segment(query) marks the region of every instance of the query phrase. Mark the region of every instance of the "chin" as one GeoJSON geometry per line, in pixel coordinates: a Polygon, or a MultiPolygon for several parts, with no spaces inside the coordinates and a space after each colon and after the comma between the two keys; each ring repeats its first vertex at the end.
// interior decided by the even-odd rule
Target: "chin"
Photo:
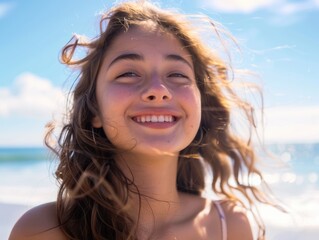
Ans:
{"type": "Polygon", "coordinates": [[[161,156],[168,156],[172,157],[173,156],[178,157],[180,151],[187,147],[187,145],[177,146],[173,144],[170,142],[169,142],[165,144],[162,143],[158,144],[138,144],[135,149],[132,150],[146,155],[161,156]]]}

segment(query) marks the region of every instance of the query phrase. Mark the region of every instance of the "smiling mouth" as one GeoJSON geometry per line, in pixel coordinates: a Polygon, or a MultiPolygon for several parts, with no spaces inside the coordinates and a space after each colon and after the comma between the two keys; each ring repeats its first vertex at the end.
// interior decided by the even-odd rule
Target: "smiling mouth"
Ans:
{"type": "Polygon", "coordinates": [[[172,123],[177,121],[177,118],[175,116],[169,115],[141,115],[143,116],[139,116],[133,117],[133,120],[138,123],[172,123]]]}

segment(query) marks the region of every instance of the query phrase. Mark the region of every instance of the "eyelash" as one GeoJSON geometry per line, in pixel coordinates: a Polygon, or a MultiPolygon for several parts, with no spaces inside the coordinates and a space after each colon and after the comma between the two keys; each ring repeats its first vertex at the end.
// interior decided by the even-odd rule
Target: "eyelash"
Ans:
{"type": "MultiPolygon", "coordinates": [[[[139,77],[139,75],[133,72],[126,72],[122,74],[117,77],[117,78],[122,77],[139,77]]],[[[168,77],[176,77],[189,78],[185,75],[180,73],[171,73],[173,74],[169,74],[168,77]]]]}
{"type": "MultiPolygon", "coordinates": [[[[138,74],[132,71],[127,71],[129,72],[125,72],[117,76],[116,79],[119,79],[124,78],[123,80],[123,82],[126,77],[127,81],[129,79],[139,78],[142,77],[138,74]]],[[[168,78],[176,79],[176,81],[183,81],[189,80],[189,77],[186,75],[179,72],[174,72],[167,75],[168,78]],[[178,80],[179,79],[181,80],[178,80]]]]}
{"type": "Polygon", "coordinates": [[[117,78],[126,77],[141,77],[139,75],[133,72],[126,72],[118,76],[117,77],[117,78]]]}
{"type": "Polygon", "coordinates": [[[176,77],[187,78],[188,80],[188,76],[185,75],[177,72],[178,73],[173,73],[169,74],[168,78],[169,77],[176,77]],[[179,76],[176,76],[177,75],[179,76]]]}

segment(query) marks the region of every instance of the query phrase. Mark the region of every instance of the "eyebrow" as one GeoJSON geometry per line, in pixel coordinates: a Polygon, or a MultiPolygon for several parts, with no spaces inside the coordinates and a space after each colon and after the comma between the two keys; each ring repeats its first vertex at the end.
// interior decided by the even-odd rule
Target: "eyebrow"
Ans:
{"type": "Polygon", "coordinates": [[[186,64],[192,69],[193,69],[193,67],[191,63],[181,56],[176,54],[168,54],[170,55],[166,55],[165,58],[165,59],[170,60],[176,61],[180,61],[186,64]]]}
{"type": "MultiPolygon", "coordinates": [[[[109,67],[110,67],[117,62],[123,60],[133,60],[144,61],[144,56],[136,53],[125,53],[118,56],[114,59],[113,59],[109,65],[109,67]]],[[[188,65],[192,70],[193,68],[193,67],[191,63],[181,56],[177,54],[168,54],[167,56],[166,54],[164,58],[167,60],[175,61],[179,61],[184,63],[188,65]]]]}
{"type": "Polygon", "coordinates": [[[118,56],[114,59],[113,59],[109,65],[109,67],[110,67],[117,62],[123,60],[136,60],[143,61],[144,59],[145,58],[141,55],[134,53],[126,53],[122,54],[118,56]]]}

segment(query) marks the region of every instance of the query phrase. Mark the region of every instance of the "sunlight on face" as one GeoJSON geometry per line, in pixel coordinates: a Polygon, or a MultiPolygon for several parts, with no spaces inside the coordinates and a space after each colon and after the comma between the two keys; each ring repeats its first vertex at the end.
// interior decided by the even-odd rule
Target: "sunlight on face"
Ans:
{"type": "Polygon", "coordinates": [[[149,26],[133,27],[116,37],[108,50],[98,75],[96,91],[100,115],[94,118],[92,123],[95,128],[102,127],[111,142],[120,149],[130,149],[134,152],[145,154],[156,154],[165,152],[175,154],[188,146],[197,133],[201,117],[201,108],[200,93],[196,84],[192,60],[189,54],[174,36],[149,26]]]}

